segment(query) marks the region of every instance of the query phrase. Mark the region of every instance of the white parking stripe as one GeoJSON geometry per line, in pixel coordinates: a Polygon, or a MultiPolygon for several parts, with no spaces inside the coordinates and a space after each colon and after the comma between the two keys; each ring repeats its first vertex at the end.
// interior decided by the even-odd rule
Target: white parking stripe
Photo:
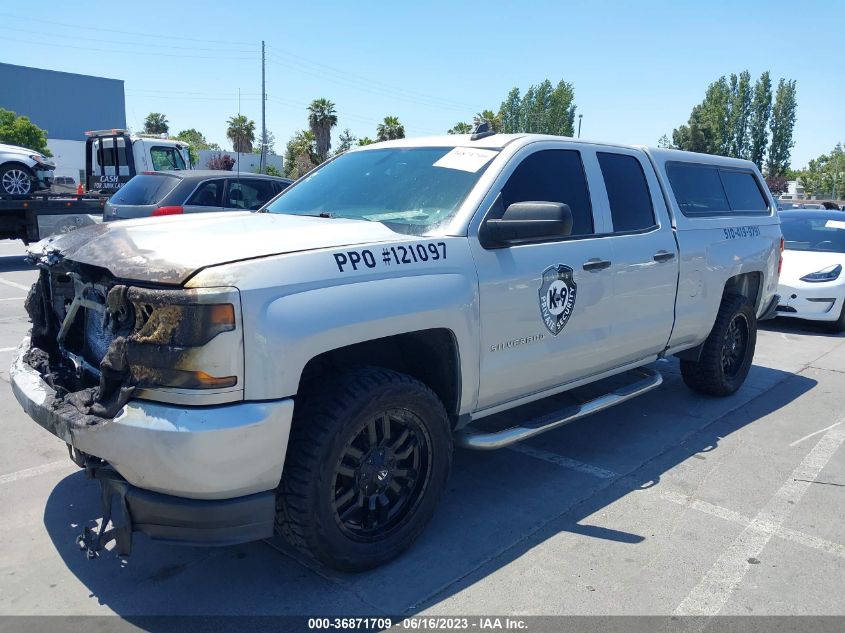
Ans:
{"type": "MultiPolygon", "coordinates": [[[[845,427],[837,426],[826,432],[786,481],[722,555],[673,612],[678,616],[686,615],[715,616],[720,612],[750,567],[749,559],[758,557],[776,531],[780,528],[809,487],[845,440],[845,427]]],[[[701,622],[702,629],[707,622],[701,622]]]]}
{"type": "Polygon", "coordinates": [[[612,479],[620,477],[618,473],[562,456],[521,443],[517,443],[508,447],[511,450],[572,470],[588,474],[603,479],[612,479]]]}
{"type": "Polygon", "coordinates": [[[0,476],[0,485],[10,483],[63,469],[78,468],[75,464],[68,459],[60,461],[52,462],[38,466],[18,471],[0,476]]]}
{"type": "Polygon", "coordinates": [[[683,506],[703,512],[752,529],[771,533],[776,536],[795,543],[831,554],[841,558],[845,558],[845,546],[801,532],[763,521],[754,522],[749,518],[735,511],[703,501],[691,498],[687,495],[669,491],[661,494],[661,498],[683,506]]]}
{"type": "Polygon", "coordinates": [[[6,348],[0,348],[0,352],[6,352],[13,351],[17,349],[16,347],[8,347],[6,348]]]}
{"type": "Polygon", "coordinates": [[[0,284],[3,284],[15,288],[26,291],[30,291],[30,286],[24,285],[19,283],[4,279],[0,278],[0,284]]]}
{"type": "Polygon", "coordinates": [[[789,444],[790,447],[793,447],[802,442],[814,436],[824,432],[837,426],[845,422],[845,420],[834,423],[834,424],[809,434],[789,444]]]}
{"type": "Polygon", "coordinates": [[[22,301],[26,299],[26,297],[11,297],[9,298],[0,298],[0,302],[9,301],[22,301]]]}

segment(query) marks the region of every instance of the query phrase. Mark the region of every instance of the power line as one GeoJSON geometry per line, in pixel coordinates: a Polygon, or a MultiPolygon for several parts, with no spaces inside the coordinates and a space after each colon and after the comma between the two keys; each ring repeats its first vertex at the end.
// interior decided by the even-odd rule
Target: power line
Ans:
{"type": "MultiPolygon", "coordinates": [[[[84,26],[31,17],[5,13],[0,13],[0,17],[10,18],[43,24],[48,24],[90,32],[90,26],[84,24],[84,26]]],[[[240,45],[252,45],[254,42],[227,40],[213,40],[206,38],[193,38],[184,36],[178,33],[173,34],[181,41],[192,41],[206,43],[235,44],[240,45]]],[[[148,43],[149,41],[150,32],[146,32],[119,30],[109,27],[107,32],[139,36],[145,38],[148,43]]]]}
{"type": "MultiPolygon", "coordinates": [[[[51,44],[51,47],[67,48],[100,52],[122,54],[127,54],[136,56],[140,55],[184,59],[205,59],[235,61],[247,61],[254,58],[248,57],[234,57],[226,55],[220,56],[203,56],[159,53],[148,49],[143,52],[101,48],[63,44],[51,44]]],[[[17,38],[3,37],[4,41],[13,41],[30,44],[43,47],[43,42],[37,42],[17,38]]]]}

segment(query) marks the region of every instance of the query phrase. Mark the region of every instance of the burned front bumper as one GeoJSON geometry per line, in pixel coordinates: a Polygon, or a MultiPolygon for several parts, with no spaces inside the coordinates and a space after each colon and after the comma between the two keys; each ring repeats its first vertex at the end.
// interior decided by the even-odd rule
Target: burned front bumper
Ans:
{"type": "Polygon", "coordinates": [[[133,515],[141,507],[160,519],[157,537],[188,542],[231,543],[233,538],[244,541],[267,536],[272,532],[274,512],[272,498],[280,480],[293,411],[293,401],[289,399],[199,407],[180,406],[135,399],[129,400],[112,419],[80,414],[73,406],[57,397],[57,393],[27,361],[31,341],[28,336],[19,346],[11,371],[11,383],[15,396],[28,415],[43,427],[80,452],[104,460],[126,484],[126,498],[133,515]],[[259,513],[248,526],[243,523],[244,508],[259,513]],[[202,537],[205,516],[216,517],[207,526],[206,537],[202,537]]]}

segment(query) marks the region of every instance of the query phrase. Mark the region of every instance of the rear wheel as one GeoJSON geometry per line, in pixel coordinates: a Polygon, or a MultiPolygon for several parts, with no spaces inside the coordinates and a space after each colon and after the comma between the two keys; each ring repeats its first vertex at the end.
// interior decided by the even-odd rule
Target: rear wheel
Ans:
{"type": "Polygon", "coordinates": [[[698,361],[681,360],[681,372],[685,384],[693,390],[710,395],[723,396],[730,395],[739,389],[747,376],[751,366],[756,345],[757,325],[753,308],[744,296],[734,295],[727,295],[723,299],[710,334],[703,345],[701,356],[698,361]]]}
{"type": "Polygon", "coordinates": [[[3,194],[13,196],[21,196],[30,194],[35,189],[35,180],[32,172],[24,166],[15,164],[4,166],[0,169],[0,190],[3,194]]]}
{"type": "Polygon", "coordinates": [[[383,369],[366,367],[347,370],[330,385],[321,385],[299,398],[277,499],[277,527],[292,544],[332,567],[351,571],[364,570],[385,563],[406,549],[421,532],[433,513],[446,482],[451,465],[452,447],[450,424],[442,403],[428,387],[410,376],[383,369]]]}

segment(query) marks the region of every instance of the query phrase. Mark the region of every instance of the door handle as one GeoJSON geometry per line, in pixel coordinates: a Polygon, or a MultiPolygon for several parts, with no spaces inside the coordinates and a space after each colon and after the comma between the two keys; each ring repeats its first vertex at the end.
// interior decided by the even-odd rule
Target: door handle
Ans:
{"type": "Polygon", "coordinates": [[[662,250],[654,254],[653,257],[654,261],[660,262],[664,262],[672,260],[675,256],[676,253],[662,250]]]}
{"type": "Polygon", "coordinates": [[[596,258],[592,258],[586,262],[584,262],[582,266],[585,271],[591,271],[589,272],[599,271],[611,267],[611,261],[596,258]]]}

